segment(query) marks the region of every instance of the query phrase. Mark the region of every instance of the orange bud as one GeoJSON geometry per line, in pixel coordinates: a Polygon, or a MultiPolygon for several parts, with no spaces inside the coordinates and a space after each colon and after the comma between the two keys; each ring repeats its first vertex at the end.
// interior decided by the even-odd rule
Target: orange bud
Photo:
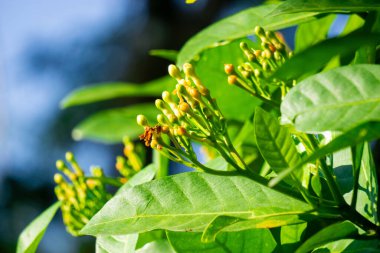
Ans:
{"type": "Polygon", "coordinates": [[[202,85],[198,87],[199,91],[201,94],[201,95],[205,96],[209,95],[210,92],[209,91],[205,86],[202,85]]]}
{"type": "Polygon", "coordinates": [[[186,129],[183,127],[180,127],[176,128],[176,134],[180,136],[182,136],[186,134],[186,129]]]}
{"type": "Polygon", "coordinates": [[[228,78],[228,83],[232,85],[236,84],[237,80],[237,76],[235,75],[229,75],[228,78]]]}
{"type": "Polygon", "coordinates": [[[231,64],[224,64],[224,69],[225,73],[229,75],[233,73],[234,71],[234,66],[231,64]]]}
{"type": "Polygon", "coordinates": [[[191,96],[196,99],[199,99],[200,98],[200,94],[197,89],[190,87],[189,87],[188,91],[191,96]]]}
{"type": "Polygon", "coordinates": [[[269,44],[269,49],[271,52],[275,52],[276,51],[276,47],[272,44],[269,44]]]}
{"type": "Polygon", "coordinates": [[[181,102],[179,105],[179,108],[181,111],[186,113],[187,112],[190,110],[190,106],[185,102],[181,102]]]}

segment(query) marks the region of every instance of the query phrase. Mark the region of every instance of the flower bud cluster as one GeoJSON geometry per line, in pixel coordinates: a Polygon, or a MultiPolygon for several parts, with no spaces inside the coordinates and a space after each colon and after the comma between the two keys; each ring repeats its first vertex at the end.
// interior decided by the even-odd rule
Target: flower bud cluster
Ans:
{"type": "Polygon", "coordinates": [[[292,56],[292,52],[289,51],[282,38],[272,31],[266,31],[261,27],[257,26],[255,29],[255,33],[260,41],[260,49],[250,48],[247,43],[243,42],[240,43],[240,47],[248,61],[239,65],[236,69],[232,64],[225,64],[225,72],[228,76],[228,83],[232,85],[236,85],[241,88],[264,100],[271,101],[271,94],[269,85],[282,86],[286,86],[283,82],[276,80],[268,80],[268,77],[288,59],[292,56]]]}
{"type": "Polygon", "coordinates": [[[56,173],[54,176],[54,180],[57,185],[55,188],[55,193],[58,199],[62,203],[61,207],[63,219],[68,232],[77,237],[79,231],[83,228],[83,227],[91,218],[112,196],[106,191],[104,183],[100,180],[104,175],[103,170],[99,167],[93,167],[91,173],[93,177],[86,178],[83,171],[76,161],[74,155],[70,152],[66,152],[66,159],[71,168],[71,170],[64,161],[60,160],[56,161],[56,167],[62,173],[56,173]]]}
{"type": "Polygon", "coordinates": [[[156,107],[162,112],[157,115],[157,124],[154,126],[150,126],[145,116],[141,115],[137,115],[137,123],[144,127],[144,132],[139,138],[144,141],[146,146],[149,146],[162,152],[174,161],[180,162],[193,167],[201,167],[191,146],[192,141],[199,142],[211,146],[215,146],[219,140],[223,138],[226,134],[226,122],[215,101],[210,95],[209,91],[202,83],[195,73],[193,66],[186,62],[183,66],[183,74],[176,65],[169,65],[168,71],[171,77],[175,78],[178,82],[173,92],[165,91],[162,94],[162,99],[157,99],[155,102],[156,107]]]}
{"type": "Polygon", "coordinates": [[[145,156],[144,150],[140,143],[135,144],[127,137],[123,138],[124,148],[123,150],[124,156],[117,156],[116,160],[116,164],[115,166],[118,171],[124,178],[123,178],[125,182],[131,177],[141,170],[143,166],[144,161],[143,159],[145,156]]]}

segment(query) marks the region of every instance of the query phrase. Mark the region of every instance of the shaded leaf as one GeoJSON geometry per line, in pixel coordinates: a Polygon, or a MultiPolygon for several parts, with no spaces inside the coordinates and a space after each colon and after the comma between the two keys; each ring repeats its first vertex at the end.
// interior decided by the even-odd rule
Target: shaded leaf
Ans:
{"type": "Polygon", "coordinates": [[[158,111],[154,105],[150,103],[148,104],[139,104],[133,105],[123,108],[112,109],[99,112],[87,118],[74,128],[72,135],[75,140],[89,139],[106,143],[114,143],[121,142],[123,137],[127,136],[132,139],[134,139],[144,132],[143,128],[136,123],[136,116],[139,114],[144,114],[148,120],[155,122],[158,111]]]}
{"type": "Polygon", "coordinates": [[[224,64],[228,63],[233,64],[236,66],[246,60],[239,46],[240,41],[245,41],[250,46],[254,47],[255,45],[251,40],[246,39],[244,40],[238,40],[228,44],[206,50],[201,54],[199,59],[193,63],[197,74],[204,84],[210,91],[213,98],[215,98],[221,111],[226,118],[230,119],[234,119],[242,121],[247,119],[253,112],[255,107],[262,102],[245,91],[237,87],[229,85],[227,81],[228,77],[224,70],[224,64]]]}
{"type": "Polygon", "coordinates": [[[317,0],[319,1],[311,0],[287,0],[279,6],[273,13],[273,15],[278,14],[290,13],[307,12],[320,12],[324,13],[327,12],[338,12],[340,13],[345,11],[348,12],[365,12],[373,10],[380,10],[380,3],[376,0],[347,0],[343,1],[329,0],[317,0]]]}
{"type": "Polygon", "coordinates": [[[228,41],[248,36],[253,34],[253,28],[258,25],[264,27],[264,29],[275,30],[284,28],[307,21],[312,20],[316,13],[303,13],[287,15],[267,16],[279,5],[263,5],[256,7],[247,9],[213,24],[203,30],[188,40],[179,53],[177,61],[178,65],[182,66],[183,64],[192,60],[202,51],[210,47],[217,46],[219,42],[228,41]]]}
{"type": "Polygon", "coordinates": [[[252,230],[248,230],[236,232],[220,233],[216,238],[215,242],[207,243],[201,243],[201,233],[187,232],[176,232],[168,231],[167,234],[169,241],[177,253],[188,253],[193,252],[206,253],[214,253],[237,252],[243,253],[260,252],[260,253],[273,252],[277,244],[271,233],[268,229],[254,229],[252,230]]]}
{"type": "Polygon", "coordinates": [[[234,139],[233,142],[234,147],[237,148],[238,148],[246,142],[255,143],[255,140],[252,140],[252,138],[248,138],[253,135],[254,135],[254,126],[251,120],[246,120],[244,123],[244,124],[240,130],[239,131],[237,135],[234,139]]]}
{"type": "MultiPolygon", "coordinates": [[[[378,213],[377,208],[378,188],[376,172],[376,167],[375,167],[370,147],[367,142],[364,146],[363,151],[362,159],[361,160],[357,193],[357,197],[356,210],[362,215],[371,221],[376,224],[378,223],[378,213]]],[[[349,204],[352,200],[353,194],[353,190],[344,195],[344,197],[349,204]]],[[[347,163],[352,165],[352,161],[351,156],[347,163]]]]}
{"type": "Polygon", "coordinates": [[[281,247],[284,253],[285,252],[294,252],[299,245],[302,241],[303,240],[303,236],[302,236],[306,229],[308,225],[308,223],[301,223],[303,224],[298,224],[285,226],[281,227],[280,235],[281,247]]]}
{"type": "Polygon", "coordinates": [[[161,239],[163,240],[157,240],[146,244],[141,248],[137,250],[136,249],[136,253],[151,253],[155,252],[160,253],[158,252],[169,253],[175,253],[171,246],[168,242],[169,241],[165,240],[161,239]]]}
{"type": "Polygon", "coordinates": [[[207,243],[214,242],[218,233],[228,226],[236,223],[242,220],[239,218],[227,216],[218,216],[207,226],[203,232],[201,239],[202,243],[207,243]]]}
{"type": "Polygon", "coordinates": [[[357,29],[358,29],[364,25],[364,19],[359,16],[355,14],[351,14],[353,15],[350,15],[344,28],[342,32],[343,35],[349,34],[350,33],[357,29]]]}
{"type": "Polygon", "coordinates": [[[335,253],[375,253],[379,252],[380,242],[379,240],[359,240],[347,239],[344,239],[329,243],[328,243],[313,251],[311,252],[316,253],[324,253],[328,252],[335,253]]]}
{"type": "Polygon", "coordinates": [[[140,249],[141,248],[145,245],[151,242],[159,240],[166,238],[166,235],[164,230],[154,230],[149,232],[139,233],[138,243],[137,241],[136,249],[140,249]]]}
{"type": "Polygon", "coordinates": [[[370,122],[366,123],[347,131],[336,138],[326,145],[319,148],[306,158],[299,164],[294,167],[285,170],[280,173],[276,178],[272,179],[269,185],[272,186],[276,184],[293,171],[301,168],[306,164],[314,161],[322,157],[335,152],[362,142],[369,141],[376,139],[380,137],[380,122],[370,122]]]}
{"type": "Polygon", "coordinates": [[[149,53],[152,56],[154,56],[162,58],[168,60],[172,62],[176,62],[178,53],[178,51],[174,50],[158,49],[154,49],[156,50],[150,50],[149,53]]]}
{"type": "Polygon", "coordinates": [[[205,166],[212,169],[217,170],[225,171],[229,170],[229,163],[227,163],[225,159],[221,156],[219,156],[205,163],[205,166]]]}
{"type": "Polygon", "coordinates": [[[23,230],[18,239],[16,253],[32,253],[36,252],[38,246],[48,226],[59,208],[60,208],[61,204],[59,201],[51,206],[42,213],[35,219],[23,230]]]}
{"type": "Polygon", "coordinates": [[[134,253],[138,237],[138,234],[129,234],[131,235],[107,236],[98,236],[96,240],[96,253],[134,253]]]}
{"type": "Polygon", "coordinates": [[[272,76],[284,80],[290,80],[297,79],[303,75],[313,73],[318,71],[322,68],[332,59],[336,56],[344,56],[355,51],[359,48],[366,45],[375,45],[380,43],[380,34],[360,33],[352,33],[343,37],[334,38],[323,41],[295,55],[278,68],[276,72],[272,76]]]}
{"type": "Polygon", "coordinates": [[[80,89],[75,90],[65,97],[61,102],[61,107],[64,108],[107,100],[115,98],[124,97],[132,97],[155,96],[160,96],[163,90],[169,89],[170,90],[175,87],[176,81],[171,78],[167,76],[144,84],[120,83],[107,83],[88,86],[79,88],[80,89]]]}
{"type": "Polygon", "coordinates": [[[312,132],[317,131],[336,130],[340,131],[345,130],[366,122],[380,120],[380,66],[364,64],[338,68],[322,73],[313,76],[302,81],[287,94],[281,105],[282,120],[285,122],[291,122],[298,130],[312,132]]]}
{"type": "Polygon", "coordinates": [[[93,235],[104,234],[123,234],[148,231],[156,229],[164,229],[180,231],[190,230],[195,231],[202,231],[214,219],[219,216],[232,216],[244,219],[250,219],[246,223],[242,222],[228,227],[229,231],[241,230],[255,227],[267,228],[285,225],[290,223],[299,222],[311,216],[303,213],[311,209],[307,204],[242,176],[225,177],[195,172],[190,172],[152,181],[132,188],[112,198],[90,221],[80,233],[93,235]]]}
{"type": "MultiPolygon", "coordinates": [[[[279,173],[285,169],[293,167],[300,163],[301,159],[299,155],[294,142],[290,134],[290,131],[285,127],[280,125],[277,119],[269,113],[258,107],[256,110],[254,120],[255,132],[257,145],[264,159],[276,173],[279,173]]],[[[292,179],[288,178],[285,182],[292,183],[292,179]]],[[[297,178],[301,178],[300,174],[297,178]]]]}
{"type": "Polygon", "coordinates": [[[338,240],[343,238],[347,238],[347,236],[358,235],[358,229],[351,222],[345,221],[340,223],[336,223],[325,228],[321,230],[312,236],[308,239],[297,249],[296,253],[305,253],[309,252],[317,247],[326,243],[338,240]]]}
{"type": "Polygon", "coordinates": [[[295,52],[297,53],[307,48],[320,42],[321,41],[326,39],[331,25],[335,19],[337,15],[328,15],[328,16],[305,23],[299,25],[296,31],[295,38],[295,52]]]}

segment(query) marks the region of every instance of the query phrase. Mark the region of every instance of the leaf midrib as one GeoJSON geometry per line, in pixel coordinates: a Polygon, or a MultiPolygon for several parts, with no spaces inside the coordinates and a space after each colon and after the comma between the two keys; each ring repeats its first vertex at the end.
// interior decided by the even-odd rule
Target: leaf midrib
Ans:
{"type": "Polygon", "coordinates": [[[295,122],[297,117],[298,117],[304,114],[308,114],[319,111],[324,111],[327,109],[336,109],[353,106],[367,104],[376,103],[380,103],[380,98],[372,98],[368,99],[360,100],[356,101],[344,102],[337,104],[332,104],[322,105],[314,104],[313,107],[308,107],[311,108],[297,113],[292,117],[292,121],[295,122]]]}
{"type": "MultiPolygon", "coordinates": [[[[124,222],[130,220],[144,218],[153,218],[172,217],[176,217],[180,216],[184,217],[189,216],[210,216],[230,214],[249,214],[255,212],[253,211],[234,211],[230,212],[211,212],[205,213],[175,214],[155,214],[141,215],[137,215],[132,217],[120,219],[115,219],[108,221],[100,222],[93,225],[85,228],[86,230],[90,228],[100,226],[117,222],[124,222]]],[[[312,214],[312,212],[304,211],[289,211],[287,212],[283,212],[279,213],[262,215],[254,216],[254,218],[253,219],[247,218],[247,221],[252,220],[271,217],[274,217],[290,215],[297,215],[307,213],[312,214]]]]}

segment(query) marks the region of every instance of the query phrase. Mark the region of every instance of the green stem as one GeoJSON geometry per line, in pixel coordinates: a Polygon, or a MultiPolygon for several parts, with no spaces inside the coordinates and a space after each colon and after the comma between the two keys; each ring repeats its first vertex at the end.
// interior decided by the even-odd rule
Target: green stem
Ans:
{"type": "Polygon", "coordinates": [[[227,132],[225,136],[223,136],[223,141],[232,157],[236,162],[238,166],[244,169],[247,169],[247,166],[244,161],[236,150],[231,141],[228,135],[228,133],[227,132]]]}
{"type": "Polygon", "coordinates": [[[327,183],[328,186],[334,198],[334,199],[338,205],[342,205],[346,203],[344,198],[343,197],[337,184],[334,177],[328,167],[324,159],[319,159],[321,166],[322,171],[326,179],[327,183]]]}
{"type": "MultiPolygon", "coordinates": [[[[322,171],[326,179],[327,183],[328,186],[332,194],[334,199],[339,206],[342,205],[346,204],[346,203],[335,180],[324,159],[319,159],[318,161],[320,162],[322,171]]],[[[307,135],[311,145],[312,145],[313,149],[316,149],[318,146],[314,135],[307,135]]]]}
{"type": "Polygon", "coordinates": [[[162,178],[168,175],[168,170],[169,162],[168,158],[163,155],[162,153],[155,149],[153,151],[153,162],[157,167],[156,179],[157,178],[162,178]]]}
{"type": "MultiPolygon", "coordinates": [[[[374,224],[363,216],[355,209],[347,204],[342,195],[337,184],[326,163],[323,159],[320,159],[321,167],[327,181],[327,183],[334,198],[338,205],[338,207],[341,211],[343,218],[347,219],[364,230],[368,233],[375,233],[380,237],[380,227],[374,224]]],[[[309,135],[309,139],[313,145],[316,145],[315,137],[309,135]]]]}
{"type": "Polygon", "coordinates": [[[380,236],[380,227],[375,225],[370,221],[361,215],[358,211],[354,209],[350,206],[348,204],[344,203],[340,208],[343,217],[348,220],[352,222],[370,234],[377,234],[378,239],[380,236]]]}
{"type": "Polygon", "coordinates": [[[364,143],[361,143],[356,146],[351,147],[353,167],[353,178],[354,182],[353,189],[353,193],[351,203],[351,207],[355,209],[356,209],[357,197],[358,197],[359,181],[360,170],[362,157],[364,145],[364,143]]]}

